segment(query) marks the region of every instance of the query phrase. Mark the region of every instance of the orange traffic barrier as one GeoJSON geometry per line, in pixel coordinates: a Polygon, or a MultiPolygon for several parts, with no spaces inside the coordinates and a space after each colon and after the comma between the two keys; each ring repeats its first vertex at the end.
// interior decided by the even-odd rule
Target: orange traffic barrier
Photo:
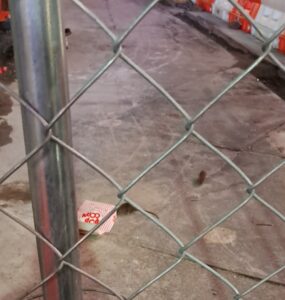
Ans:
{"type": "Polygon", "coordinates": [[[203,10],[211,13],[212,11],[212,7],[215,1],[216,0],[196,0],[196,5],[202,8],[203,10]]]}
{"type": "MultiPolygon", "coordinates": [[[[241,29],[245,32],[250,33],[251,31],[251,25],[241,13],[235,8],[233,8],[231,12],[229,14],[229,23],[232,23],[237,22],[241,24],[241,29]]],[[[255,19],[257,15],[261,5],[261,0],[238,0],[238,2],[253,19],[255,19]]]]}
{"type": "MultiPolygon", "coordinates": [[[[272,6],[261,4],[261,6],[258,12],[257,16],[255,20],[257,24],[262,31],[265,38],[270,38],[274,32],[280,28],[285,22],[285,11],[283,10],[277,9],[272,6]]],[[[274,48],[278,48],[280,52],[285,53],[285,32],[283,32],[279,37],[274,40],[272,44],[274,48]]],[[[251,33],[259,39],[261,39],[259,35],[253,27],[251,33]]]]}
{"type": "Polygon", "coordinates": [[[10,15],[9,11],[8,0],[0,0],[0,22],[4,22],[8,19],[10,15]]]}
{"type": "Polygon", "coordinates": [[[279,45],[278,50],[279,48],[280,52],[285,53],[285,33],[283,33],[279,38],[279,45]]]}

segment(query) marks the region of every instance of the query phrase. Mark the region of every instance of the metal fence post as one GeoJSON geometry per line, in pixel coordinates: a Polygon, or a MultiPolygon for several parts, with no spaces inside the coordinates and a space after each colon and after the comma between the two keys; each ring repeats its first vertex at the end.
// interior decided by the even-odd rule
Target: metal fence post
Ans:
{"type": "MultiPolygon", "coordinates": [[[[68,102],[68,91],[63,30],[61,21],[60,0],[10,0],[10,5],[17,74],[19,85],[20,96],[28,102],[48,121],[68,102]]],[[[78,239],[72,160],[69,154],[57,144],[50,142],[32,159],[28,163],[29,177],[35,226],[36,230],[44,236],[63,253],[69,249],[78,239]]],[[[77,300],[81,299],[80,275],[69,268],[65,267],[43,285],[44,300],[77,300]]],[[[27,153],[44,141],[47,135],[47,131],[34,116],[22,108],[23,123],[26,149],[27,153]]],[[[49,274],[55,271],[59,264],[59,258],[42,241],[37,242],[42,279],[46,278],[49,274]]],[[[53,127],[53,134],[71,144],[70,117],[67,112],[53,127]]],[[[78,254],[75,250],[65,259],[74,265],[78,265],[79,259],[78,254]]]]}

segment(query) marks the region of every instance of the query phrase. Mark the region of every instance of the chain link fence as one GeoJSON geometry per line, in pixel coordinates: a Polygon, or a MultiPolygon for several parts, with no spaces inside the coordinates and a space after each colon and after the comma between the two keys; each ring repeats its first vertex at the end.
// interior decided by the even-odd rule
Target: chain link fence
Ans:
{"type": "Polygon", "coordinates": [[[40,122],[41,126],[46,130],[46,139],[20,160],[0,178],[0,184],[2,184],[21,167],[28,162],[44,147],[50,143],[54,143],[63,148],[83,162],[113,185],[118,191],[118,198],[115,208],[67,251],[62,253],[44,236],[0,206],[0,212],[22,226],[53,251],[59,261],[57,268],[44,278],[25,295],[22,299],[34,299],[43,297],[43,295],[32,296],[34,292],[42,287],[62,270],[67,268],[86,277],[100,285],[111,295],[119,299],[133,299],[179,265],[182,261],[187,260],[195,263],[206,270],[221,281],[226,287],[232,291],[233,299],[241,299],[252,292],[260,286],[285,269],[285,265],[271,273],[255,284],[242,291],[217,271],[193,255],[188,250],[211,231],[229,219],[241,209],[250,201],[257,201],[284,222],[285,216],[257,193],[256,188],[285,165],[285,159],[275,166],[258,180],[254,182],[226,155],[220,151],[195,130],[195,123],[214,106],[217,102],[222,101],[223,96],[234,87],[265,59],[269,58],[275,62],[281,70],[285,72],[285,67],[272,52],[272,43],[285,29],[285,24],[274,33],[269,39],[265,39],[262,31],[255,22],[235,0],[228,0],[233,6],[237,8],[252,25],[263,40],[262,53],[247,69],[243,71],[233,80],[213,99],[200,111],[196,115],[192,116],[156,81],[124,53],[122,46],[125,40],[160,0],[151,1],[140,14],[121,35],[117,36],[106,26],[99,17],[79,0],[71,0],[83,13],[87,15],[103,30],[113,43],[113,54],[89,80],[82,86],[65,106],[49,122],[31,105],[6,86],[0,83],[1,90],[7,93],[40,122]],[[141,76],[145,80],[163,95],[164,99],[172,105],[173,109],[180,113],[185,122],[185,130],[174,144],[163,152],[161,156],[145,167],[143,171],[129,182],[126,186],[122,186],[98,165],[83,155],[54,133],[54,127],[59,121],[82,96],[106,72],[111,70],[113,64],[118,60],[123,61],[141,76]],[[145,211],[133,200],[128,197],[128,193],[141,179],[181,145],[192,136],[219,157],[242,178],[247,187],[246,191],[247,195],[236,207],[224,213],[223,217],[207,227],[196,236],[192,237],[186,245],[173,232],[152,215],[145,211]],[[157,226],[177,244],[177,256],[170,265],[129,295],[121,295],[111,287],[66,259],[72,253],[94,233],[123,203],[128,203],[142,214],[151,222],[157,226]]]}

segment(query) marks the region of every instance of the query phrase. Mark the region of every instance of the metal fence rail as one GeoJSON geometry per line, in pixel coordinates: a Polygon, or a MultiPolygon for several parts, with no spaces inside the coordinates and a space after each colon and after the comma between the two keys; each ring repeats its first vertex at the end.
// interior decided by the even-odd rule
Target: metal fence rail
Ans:
{"type": "Polygon", "coordinates": [[[65,268],[90,279],[100,285],[116,298],[121,299],[133,299],[165,275],[170,272],[186,259],[205,269],[219,280],[232,291],[233,299],[241,299],[285,269],[285,265],[271,273],[255,284],[241,291],[221,274],[190,253],[190,249],[194,245],[212,230],[230,218],[250,201],[257,201],[284,222],[285,216],[268,202],[257,194],[256,188],[277,171],[285,165],[284,159],[254,183],[228,156],[220,151],[195,130],[195,123],[217,103],[222,100],[223,96],[243,79],[267,57],[271,59],[285,72],[285,67],[272,52],[272,42],[285,30],[285,24],[273,34],[271,38],[265,39],[262,31],[255,22],[235,0],[227,0],[239,10],[258,32],[263,40],[262,53],[247,69],[242,72],[233,80],[213,99],[199,112],[194,116],[190,116],[166,90],[124,53],[122,45],[127,37],[146,15],[152,10],[159,0],[151,1],[141,13],[121,35],[117,36],[87,7],[80,0],[71,0],[81,11],[89,16],[106,33],[113,43],[113,54],[89,80],[80,88],[66,105],[48,121],[45,117],[36,110],[31,104],[20,97],[7,87],[0,83],[0,88],[21,104],[24,109],[29,112],[30,116],[35,118],[45,132],[45,139],[35,147],[0,178],[0,185],[23,165],[28,162],[48,144],[56,144],[82,161],[112,184],[118,191],[118,198],[115,208],[97,225],[65,252],[61,251],[44,236],[1,207],[0,212],[5,215],[26,229],[49,248],[58,259],[57,266],[23,297],[23,299],[33,299],[42,297],[44,295],[31,296],[36,290],[44,286],[52,278],[65,268]],[[156,88],[181,116],[185,121],[185,130],[174,144],[163,152],[156,160],[151,163],[125,186],[121,186],[118,182],[95,163],[76,150],[57,134],[55,127],[70,109],[93,84],[107,71],[112,67],[113,63],[118,60],[122,60],[140,75],[143,79],[156,88]],[[245,193],[246,195],[235,208],[223,213],[223,217],[207,227],[196,236],[190,238],[189,242],[185,244],[168,228],[157,219],[145,211],[133,200],[129,198],[127,194],[143,177],[160,163],[190,137],[194,137],[230,166],[243,180],[246,186],[245,193]],[[130,295],[121,295],[112,288],[86,272],[67,258],[98,229],[123,203],[128,203],[135,208],[157,226],[177,244],[177,256],[169,266],[145,283],[138,289],[133,291],[130,295]]]}

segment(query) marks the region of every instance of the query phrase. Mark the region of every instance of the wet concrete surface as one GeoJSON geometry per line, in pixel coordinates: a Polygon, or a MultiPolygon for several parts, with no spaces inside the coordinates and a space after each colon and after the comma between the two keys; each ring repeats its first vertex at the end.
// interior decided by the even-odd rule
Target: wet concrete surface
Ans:
{"type": "MultiPolygon", "coordinates": [[[[184,131],[184,123],[180,116],[159,93],[122,62],[118,61],[71,109],[74,147],[125,185],[178,139],[184,131]]],[[[126,40],[124,46],[125,52],[168,90],[192,116],[205,106],[227,83],[241,72],[251,61],[252,57],[235,53],[188,24],[171,15],[167,7],[157,6],[126,40]]],[[[160,221],[168,227],[185,243],[238,204],[246,197],[246,185],[236,173],[218,157],[194,138],[190,138],[172,154],[129,191],[128,195],[144,208],[157,214],[160,221]],[[202,171],[204,179],[197,185],[202,171]]],[[[253,74],[240,83],[198,121],[195,129],[231,159],[255,181],[284,158],[284,120],[285,106],[281,91],[278,95],[253,74]]],[[[269,273],[285,263],[284,223],[256,202],[251,201],[226,222],[199,241],[190,251],[233,283],[242,291],[247,289],[269,273]]],[[[138,212],[119,217],[111,233],[97,238],[93,237],[81,247],[82,268],[127,296],[174,261],[178,247],[167,235],[138,212]]],[[[1,266],[0,299],[16,299],[39,281],[35,242],[31,235],[4,216],[0,216],[1,255],[1,266]]],[[[70,27],[73,33],[69,40],[68,61],[71,95],[111,56],[111,44],[102,31],[68,1],[64,1],[64,18],[66,27],[70,27]]],[[[137,297],[137,299],[233,299],[233,292],[207,271],[185,260],[182,264],[137,297]]],[[[113,203],[117,202],[117,191],[102,178],[83,163],[75,159],[78,206],[84,199],[113,203]]],[[[147,1],[97,1],[85,0],[86,4],[90,7],[116,32],[121,32],[143,8],[147,1]]],[[[0,204],[26,222],[32,225],[32,212],[27,189],[27,175],[24,171],[11,179],[0,189],[0,204]]],[[[6,116],[13,125],[12,142],[0,148],[1,174],[23,154],[19,105],[13,104],[13,111],[6,116]]],[[[284,213],[285,172],[281,169],[258,188],[258,193],[284,213]]],[[[285,276],[281,273],[249,295],[244,299],[283,299],[285,291],[285,276]]],[[[86,292],[84,299],[111,299],[112,297],[103,293],[86,292]]],[[[89,280],[83,279],[84,288],[95,289],[101,288],[89,280]]],[[[272,79],[265,64],[260,74],[272,79]]],[[[279,80],[276,89],[284,83],[279,80]]]]}

